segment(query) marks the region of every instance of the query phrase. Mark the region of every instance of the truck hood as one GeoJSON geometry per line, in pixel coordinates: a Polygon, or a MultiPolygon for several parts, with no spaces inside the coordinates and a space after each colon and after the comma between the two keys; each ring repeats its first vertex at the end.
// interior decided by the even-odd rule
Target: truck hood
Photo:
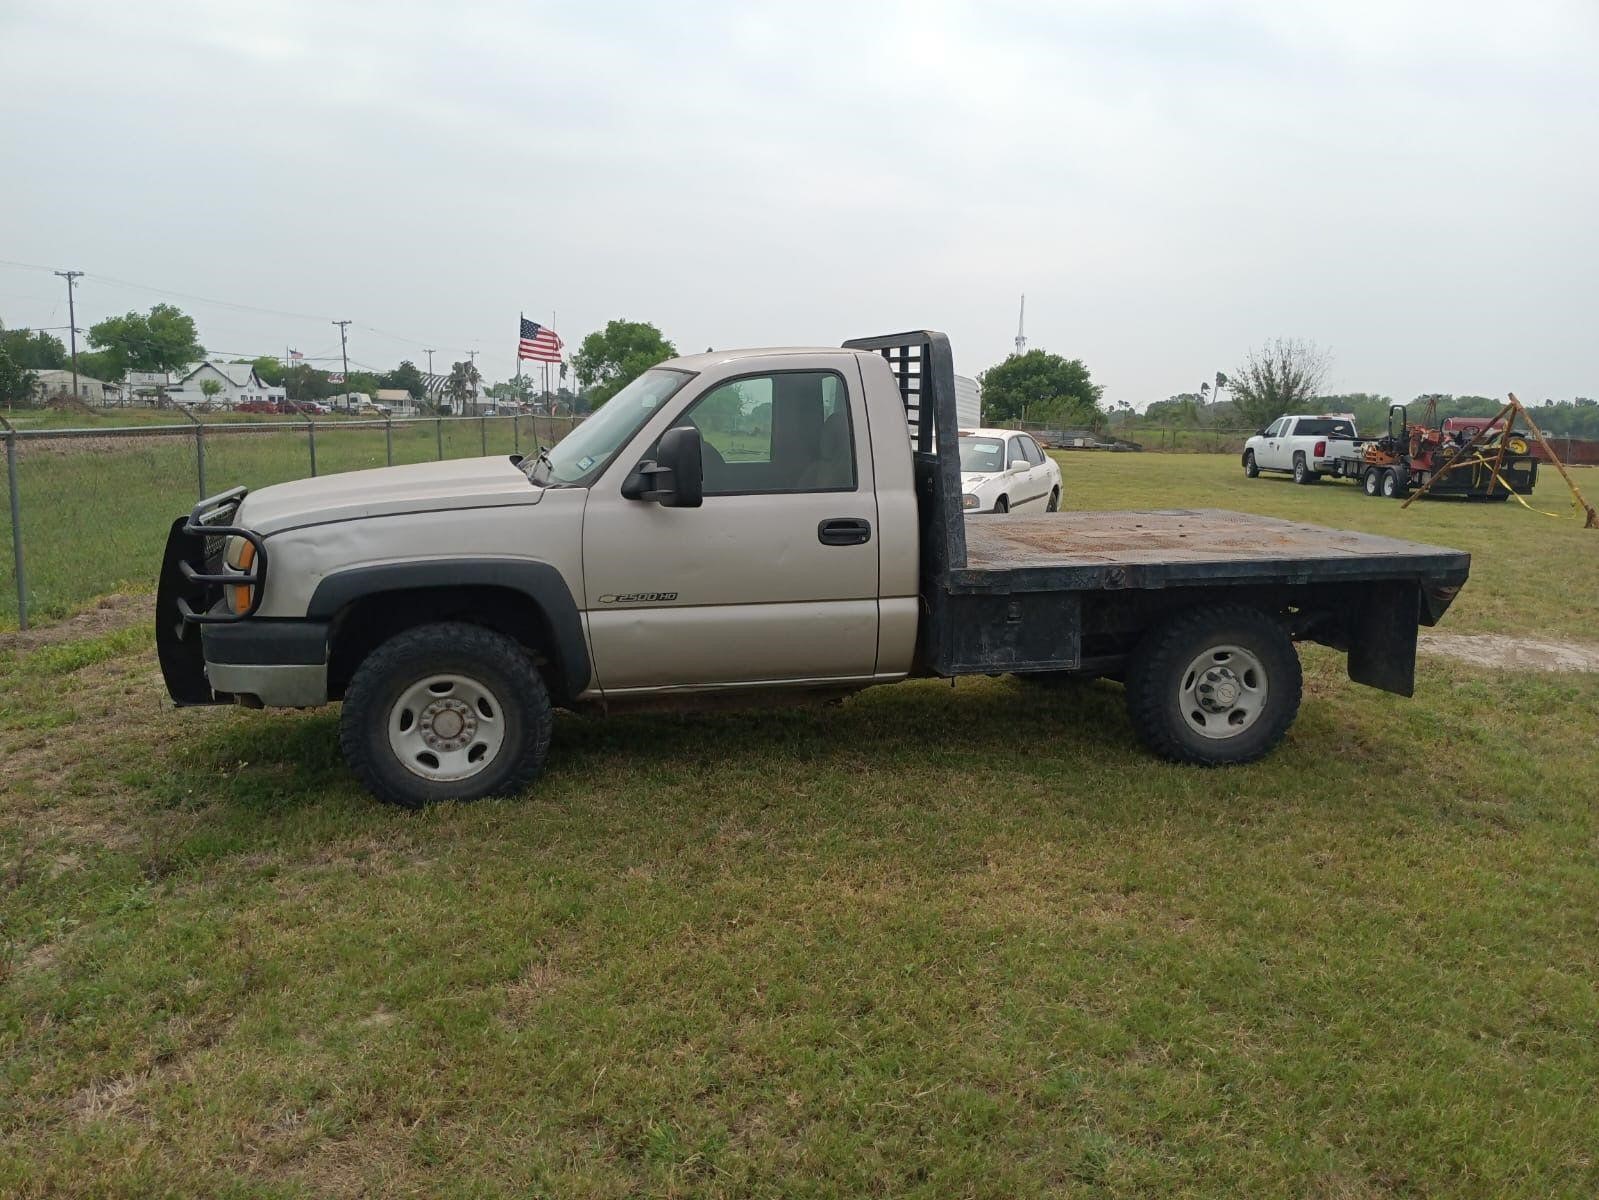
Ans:
{"type": "Polygon", "coordinates": [[[537,504],[544,490],[533,485],[507,455],[354,471],[271,486],[248,493],[236,518],[240,524],[264,534],[310,525],[403,513],[537,504]]]}

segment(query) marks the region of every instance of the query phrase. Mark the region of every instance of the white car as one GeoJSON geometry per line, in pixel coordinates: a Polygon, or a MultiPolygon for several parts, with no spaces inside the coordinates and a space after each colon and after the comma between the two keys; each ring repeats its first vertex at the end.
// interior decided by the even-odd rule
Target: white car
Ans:
{"type": "Polygon", "coordinates": [[[1057,511],[1060,503],[1063,482],[1059,465],[1044,453],[1032,436],[1022,430],[986,429],[960,430],[959,439],[963,509],[966,513],[981,512],[1003,513],[1011,511],[1057,511]]]}

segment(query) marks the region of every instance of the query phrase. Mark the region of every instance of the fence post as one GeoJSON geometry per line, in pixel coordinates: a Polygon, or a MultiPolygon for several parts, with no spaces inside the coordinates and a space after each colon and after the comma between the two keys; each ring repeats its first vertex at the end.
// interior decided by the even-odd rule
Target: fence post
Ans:
{"type": "Polygon", "coordinates": [[[392,416],[386,413],[385,416],[386,466],[393,466],[392,420],[392,416]]]}
{"type": "Polygon", "coordinates": [[[444,457],[442,441],[442,424],[443,418],[436,418],[436,428],[437,460],[442,461],[444,457]]]}
{"type": "Polygon", "coordinates": [[[480,416],[480,438],[481,452],[485,457],[487,454],[487,439],[486,435],[487,423],[487,416],[480,416]]]}
{"type": "Polygon", "coordinates": [[[316,445],[315,425],[311,415],[302,410],[301,414],[305,419],[308,431],[309,461],[311,478],[316,478],[318,471],[316,445]]]}
{"type": "Polygon", "coordinates": [[[4,425],[5,434],[8,489],[14,564],[18,605],[18,625],[21,630],[28,630],[27,593],[24,556],[20,518],[20,499],[17,468],[16,447],[17,436],[14,427],[4,417],[0,417],[0,424],[4,425]]]}
{"type": "Polygon", "coordinates": [[[514,453],[520,455],[520,413],[513,415],[513,431],[514,453]]]}
{"type": "Polygon", "coordinates": [[[202,421],[186,407],[179,405],[179,411],[195,425],[195,435],[198,493],[198,498],[202,500],[207,496],[205,439],[205,427],[202,421]]]}

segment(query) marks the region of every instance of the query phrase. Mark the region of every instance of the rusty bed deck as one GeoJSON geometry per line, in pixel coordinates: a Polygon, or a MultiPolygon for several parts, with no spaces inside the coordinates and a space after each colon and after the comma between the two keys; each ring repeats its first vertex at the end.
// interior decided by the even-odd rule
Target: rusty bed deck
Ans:
{"type": "Polygon", "coordinates": [[[1405,540],[1217,509],[1177,509],[1144,511],[1064,512],[1031,516],[999,515],[966,520],[967,565],[951,581],[957,586],[993,587],[992,574],[1028,578],[1037,586],[1100,587],[1164,586],[1209,580],[1414,577],[1445,581],[1458,574],[1463,581],[1470,559],[1463,552],[1405,540]]]}

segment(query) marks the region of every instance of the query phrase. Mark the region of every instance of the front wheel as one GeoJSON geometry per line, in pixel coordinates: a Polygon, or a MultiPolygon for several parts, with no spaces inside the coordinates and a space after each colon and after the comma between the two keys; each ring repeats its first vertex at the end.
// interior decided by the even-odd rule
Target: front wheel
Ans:
{"type": "Polygon", "coordinates": [[[381,645],[362,662],[346,690],[339,737],[347,763],[371,793],[386,802],[413,809],[448,799],[468,800],[520,792],[538,775],[547,754],[554,714],[542,678],[522,647],[511,638],[473,624],[440,622],[406,630],[381,645]]]}
{"type": "Polygon", "coordinates": [[[1245,452],[1243,463],[1244,472],[1247,478],[1255,478],[1259,476],[1260,472],[1253,450],[1245,452]]]}
{"type": "Polygon", "coordinates": [[[1059,512],[1060,492],[1059,487],[1052,489],[1046,508],[1046,512],[1059,512]]]}
{"type": "Polygon", "coordinates": [[[1374,497],[1380,495],[1381,481],[1381,472],[1375,468],[1366,472],[1363,478],[1363,490],[1366,495],[1374,497]]]}
{"type": "Polygon", "coordinates": [[[1277,621],[1263,611],[1245,606],[1226,605],[1180,613],[1149,631],[1136,648],[1126,672],[1127,707],[1136,735],[1152,752],[1171,761],[1204,765],[1244,764],[1264,756],[1280,742],[1296,716],[1302,693],[1302,672],[1292,641],[1277,621]]]}
{"type": "Polygon", "coordinates": [[[1001,496],[996,502],[994,510],[996,514],[1008,513],[1009,509],[1008,497],[1001,496]]]}

